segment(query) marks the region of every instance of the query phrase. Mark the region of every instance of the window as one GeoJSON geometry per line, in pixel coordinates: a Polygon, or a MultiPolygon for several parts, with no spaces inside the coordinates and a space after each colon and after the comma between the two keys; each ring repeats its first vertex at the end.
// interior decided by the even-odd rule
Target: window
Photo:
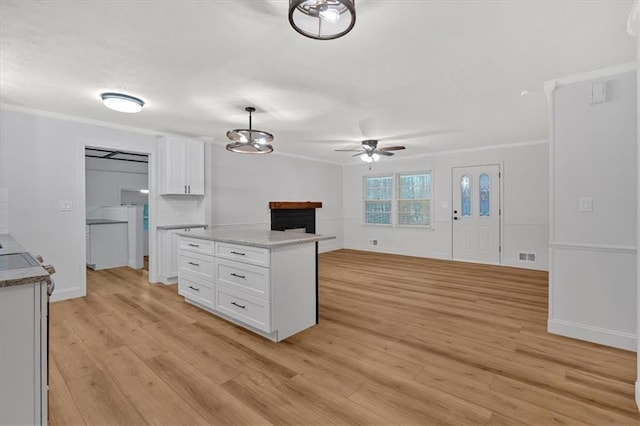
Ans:
{"type": "Polygon", "coordinates": [[[364,223],[369,224],[391,224],[391,213],[393,194],[393,176],[374,176],[364,178],[364,223]]]}
{"type": "Polygon", "coordinates": [[[490,179],[489,175],[482,173],[479,178],[479,215],[482,217],[490,217],[490,179]]]}
{"type": "Polygon", "coordinates": [[[466,217],[471,217],[471,207],[472,203],[471,198],[471,177],[468,175],[461,176],[460,186],[461,184],[461,216],[466,217]]]}
{"type": "Polygon", "coordinates": [[[420,173],[418,174],[399,174],[397,181],[398,188],[397,193],[397,209],[398,225],[425,225],[429,226],[431,223],[430,217],[431,205],[431,173],[420,173]]]}
{"type": "Polygon", "coordinates": [[[428,172],[400,173],[395,175],[377,176],[366,176],[363,181],[363,194],[364,224],[396,225],[401,226],[431,226],[432,173],[428,172]]]}

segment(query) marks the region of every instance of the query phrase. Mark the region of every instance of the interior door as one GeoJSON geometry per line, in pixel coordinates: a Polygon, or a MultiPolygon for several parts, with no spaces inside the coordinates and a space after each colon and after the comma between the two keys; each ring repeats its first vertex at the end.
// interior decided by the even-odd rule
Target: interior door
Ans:
{"type": "Polygon", "coordinates": [[[464,167],[456,167],[452,169],[452,184],[453,260],[496,264],[500,264],[500,217],[501,213],[500,198],[500,164],[464,167]]]}

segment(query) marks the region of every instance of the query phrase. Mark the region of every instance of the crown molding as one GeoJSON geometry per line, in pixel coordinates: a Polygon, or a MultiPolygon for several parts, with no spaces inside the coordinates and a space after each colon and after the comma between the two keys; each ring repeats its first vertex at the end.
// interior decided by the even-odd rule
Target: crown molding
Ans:
{"type": "Polygon", "coordinates": [[[582,82],[600,78],[603,78],[627,72],[635,71],[637,67],[636,62],[631,62],[624,64],[615,66],[591,71],[583,73],[567,76],[549,80],[544,83],[545,91],[548,94],[552,93],[557,87],[578,82],[582,82]]]}
{"type": "Polygon", "coordinates": [[[630,35],[635,36],[640,36],[640,0],[635,0],[628,18],[627,23],[627,30],[630,35]]]}

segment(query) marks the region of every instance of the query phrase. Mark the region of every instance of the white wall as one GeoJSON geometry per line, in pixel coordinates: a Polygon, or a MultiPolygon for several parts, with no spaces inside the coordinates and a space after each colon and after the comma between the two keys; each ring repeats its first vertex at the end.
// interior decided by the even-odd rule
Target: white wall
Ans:
{"type": "Polygon", "coordinates": [[[323,207],[316,210],[316,233],[337,236],[335,240],[323,241],[319,243],[319,252],[342,248],[342,166],[277,153],[277,142],[275,152],[267,155],[246,155],[229,152],[222,145],[212,144],[206,146],[205,154],[206,186],[211,195],[207,215],[207,222],[215,228],[232,226],[265,229],[270,229],[270,211],[268,205],[269,201],[322,201],[323,207]]]}
{"type": "Polygon", "coordinates": [[[121,206],[121,190],[131,190],[148,189],[148,164],[141,163],[92,158],[86,158],[86,206],[88,214],[94,208],[105,206],[121,206]]]}
{"type": "Polygon", "coordinates": [[[53,117],[48,115],[21,112],[2,109],[0,113],[0,188],[7,188],[9,195],[9,214],[10,232],[27,250],[40,254],[56,267],[56,292],[51,299],[56,300],[83,296],[86,290],[85,261],[85,146],[111,148],[135,152],[149,153],[150,195],[150,280],[155,282],[157,258],[155,226],[183,221],[189,223],[204,222],[206,197],[194,197],[190,200],[172,197],[161,197],[156,194],[154,161],[157,150],[156,135],[118,129],[53,117]],[[59,201],[72,201],[73,210],[65,212],[59,211],[59,201]]]}
{"type": "Polygon", "coordinates": [[[502,199],[503,227],[502,248],[502,265],[547,270],[548,200],[548,142],[542,141],[530,143],[474,150],[444,153],[403,159],[401,152],[395,159],[385,159],[373,164],[371,172],[365,163],[345,167],[343,199],[345,215],[344,244],[346,248],[446,259],[452,259],[452,215],[451,208],[452,194],[451,167],[490,164],[501,164],[504,189],[502,199]],[[433,174],[434,230],[368,225],[362,225],[362,176],[389,173],[430,170],[433,174]],[[538,255],[535,262],[518,261],[518,251],[534,252],[538,255]],[[370,239],[378,239],[378,246],[367,245],[370,239]]]}
{"type": "Polygon", "coordinates": [[[548,328],[550,332],[631,350],[636,350],[637,176],[636,122],[636,71],[618,72],[611,70],[596,78],[576,78],[576,82],[561,82],[550,95],[552,111],[552,167],[550,256],[551,256],[549,314],[548,328]],[[606,82],[607,102],[590,105],[589,98],[591,83],[606,82]],[[592,211],[579,211],[580,199],[586,197],[592,198],[592,211]]]}

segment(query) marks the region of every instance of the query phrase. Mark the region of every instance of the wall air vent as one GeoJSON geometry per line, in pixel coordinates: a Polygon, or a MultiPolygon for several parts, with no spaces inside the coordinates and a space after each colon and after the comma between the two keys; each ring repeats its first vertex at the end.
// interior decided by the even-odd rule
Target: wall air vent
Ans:
{"type": "Polygon", "coordinates": [[[536,260],[536,255],[535,253],[519,252],[518,253],[518,260],[521,261],[535,262],[536,260]]]}

